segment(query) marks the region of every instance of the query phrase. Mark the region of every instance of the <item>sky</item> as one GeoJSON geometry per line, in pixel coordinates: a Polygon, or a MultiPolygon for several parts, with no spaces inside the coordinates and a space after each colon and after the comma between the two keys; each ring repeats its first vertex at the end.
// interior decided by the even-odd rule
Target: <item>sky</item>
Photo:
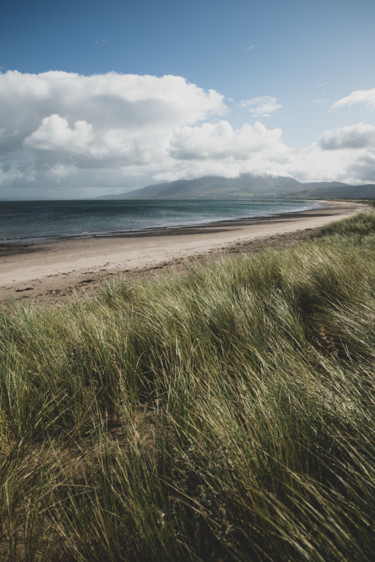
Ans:
{"type": "Polygon", "coordinates": [[[244,173],[290,176],[300,181],[340,181],[354,184],[375,183],[375,0],[361,0],[177,0],[105,0],[2,0],[0,27],[0,199],[52,199],[81,198],[124,192],[155,183],[211,175],[234,177],[244,173]]]}

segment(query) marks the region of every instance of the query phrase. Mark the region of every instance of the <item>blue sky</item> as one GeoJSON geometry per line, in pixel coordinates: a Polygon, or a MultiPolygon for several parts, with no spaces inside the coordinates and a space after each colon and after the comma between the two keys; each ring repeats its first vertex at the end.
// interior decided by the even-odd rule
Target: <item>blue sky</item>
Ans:
{"type": "Polygon", "coordinates": [[[284,174],[303,180],[337,179],[359,183],[375,181],[375,71],[375,0],[266,0],[256,2],[240,0],[141,1],[89,0],[59,2],[51,0],[15,1],[3,0],[0,23],[0,144],[0,196],[59,197],[104,193],[107,188],[125,190],[160,181],[211,173],[234,175],[245,172],[284,174]],[[129,115],[135,103],[143,116],[137,131],[123,119],[120,128],[114,124],[115,111],[129,115]],[[129,82],[116,80],[126,75],[137,75],[138,81],[136,99],[128,96],[129,82]],[[166,75],[185,79],[172,86],[162,79],[166,75]],[[98,81],[84,82],[83,77],[103,76],[96,95],[98,81]],[[38,95],[42,81],[49,93],[38,95]],[[208,96],[211,89],[222,101],[208,96]],[[51,71],[61,71],[58,82],[51,71]],[[108,117],[97,122],[98,113],[108,117]],[[154,77],[153,81],[145,81],[145,75],[154,77]],[[150,148],[154,142],[160,151],[150,148]]]}

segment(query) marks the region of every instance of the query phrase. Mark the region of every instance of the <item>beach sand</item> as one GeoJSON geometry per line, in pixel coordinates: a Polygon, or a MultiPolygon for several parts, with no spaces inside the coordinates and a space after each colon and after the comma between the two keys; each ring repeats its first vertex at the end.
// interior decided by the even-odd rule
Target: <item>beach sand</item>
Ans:
{"type": "Polygon", "coordinates": [[[116,275],[132,278],[136,275],[146,275],[182,265],[185,261],[200,258],[209,258],[218,253],[239,254],[255,250],[266,245],[287,247],[304,238],[313,229],[368,208],[365,204],[346,202],[322,202],[322,208],[270,217],[218,223],[204,226],[162,229],[130,235],[100,238],[70,239],[42,244],[6,246],[0,246],[0,303],[30,298],[46,302],[59,302],[68,298],[73,294],[90,293],[97,290],[104,280],[116,275]]]}

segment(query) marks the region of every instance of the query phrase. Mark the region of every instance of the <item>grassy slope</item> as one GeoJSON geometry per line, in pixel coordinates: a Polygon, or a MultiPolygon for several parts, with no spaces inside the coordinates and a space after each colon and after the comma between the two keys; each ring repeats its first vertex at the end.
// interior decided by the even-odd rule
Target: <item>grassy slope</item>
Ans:
{"type": "Polygon", "coordinates": [[[127,286],[116,280],[96,298],[57,308],[16,307],[0,314],[0,431],[1,443],[0,558],[18,560],[370,560],[373,552],[374,488],[375,244],[375,213],[370,212],[322,229],[320,238],[283,252],[270,251],[236,260],[225,259],[211,266],[193,266],[185,276],[127,286]]]}

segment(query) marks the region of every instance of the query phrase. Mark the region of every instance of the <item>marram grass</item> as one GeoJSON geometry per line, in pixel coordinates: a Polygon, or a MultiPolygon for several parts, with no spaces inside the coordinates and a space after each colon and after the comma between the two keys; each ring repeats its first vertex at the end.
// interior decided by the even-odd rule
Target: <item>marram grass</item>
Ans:
{"type": "Polygon", "coordinates": [[[80,561],[129,560],[308,560],[372,560],[374,511],[375,213],[370,212],[322,229],[320,238],[283,252],[269,251],[239,259],[222,259],[211,265],[190,266],[183,275],[128,286],[119,279],[107,285],[97,297],[58,307],[19,305],[0,313],[0,511],[0,558],[7,560],[76,560],[80,561]]]}

